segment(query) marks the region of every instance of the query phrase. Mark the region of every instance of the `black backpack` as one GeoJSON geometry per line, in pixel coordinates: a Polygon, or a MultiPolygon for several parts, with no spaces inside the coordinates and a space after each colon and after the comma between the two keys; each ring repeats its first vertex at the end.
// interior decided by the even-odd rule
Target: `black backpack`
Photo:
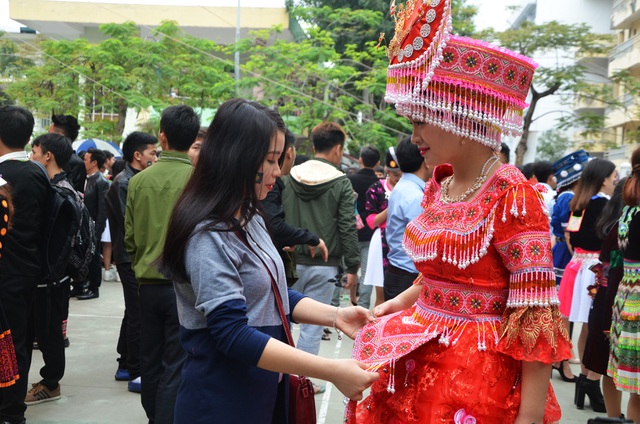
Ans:
{"type": "Polygon", "coordinates": [[[74,238],[78,231],[78,209],[75,200],[75,194],[65,188],[49,184],[47,191],[47,204],[43,238],[44,265],[43,270],[44,276],[42,281],[48,285],[58,286],[63,278],[67,275],[67,267],[74,238]]]}
{"type": "Polygon", "coordinates": [[[90,264],[96,253],[96,248],[97,240],[95,230],[95,224],[83,202],[76,202],[78,215],[78,230],[72,242],[71,247],[67,270],[67,274],[76,282],[81,282],[87,279],[90,264]]]}
{"type": "Polygon", "coordinates": [[[89,265],[95,254],[96,244],[95,225],[79,195],[71,186],[67,187],[49,184],[47,198],[47,214],[44,227],[44,281],[47,285],[58,286],[65,276],[69,276],[75,281],[84,281],[87,277],[89,265]]]}

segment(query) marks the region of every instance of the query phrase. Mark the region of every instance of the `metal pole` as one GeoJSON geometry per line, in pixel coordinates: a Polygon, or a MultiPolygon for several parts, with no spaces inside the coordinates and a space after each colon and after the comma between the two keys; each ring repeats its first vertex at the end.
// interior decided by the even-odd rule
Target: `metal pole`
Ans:
{"type": "Polygon", "coordinates": [[[241,6],[241,0],[238,0],[237,11],[236,33],[235,40],[236,44],[235,59],[235,72],[236,90],[237,95],[239,90],[240,70],[240,54],[237,45],[240,39],[240,28],[241,6]]]}

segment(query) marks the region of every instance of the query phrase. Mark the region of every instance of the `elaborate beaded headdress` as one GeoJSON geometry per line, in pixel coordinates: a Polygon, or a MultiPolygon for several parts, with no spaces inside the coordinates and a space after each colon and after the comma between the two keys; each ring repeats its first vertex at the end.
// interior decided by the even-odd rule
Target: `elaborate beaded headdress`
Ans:
{"type": "Polygon", "coordinates": [[[394,0],[391,7],[391,13],[396,19],[395,35],[388,47],[390,62],[387,75],[386,102],[394,103],[399,114],[418,121],[431,123],[451,132],[479,142],[496,149],[500,148],[502,134],[521,136],[523,124],[523,109],[527,106],[526,99],[536,65],[531,59],[508,50],[481,41],[451,35],[451,0],[410,0],[396,8],[394,0]]]}

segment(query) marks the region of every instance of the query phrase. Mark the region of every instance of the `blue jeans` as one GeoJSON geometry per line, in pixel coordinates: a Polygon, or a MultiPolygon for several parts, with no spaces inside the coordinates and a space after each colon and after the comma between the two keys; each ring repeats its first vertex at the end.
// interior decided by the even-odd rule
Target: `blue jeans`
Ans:
{"type": "Polygon", "coordinates": [[[365,285],[364,281],[366,273],[367,263],[370,241],[359,241],[360,251],[360,276],[358,280],[358,290],[359,296],[358,301],[358,305],[368,309],[370,308],[371,297],[373,286],[371,285],[365,285]]]}
{"type": "MultiPolygon", "coordinates": [[[[335,284],[329,281],[334,278],[338,271],[337,267],[333,266],[314,266],[298,264],[296,269],[299,277],[298,281],[293,285],[292,289],[307,296],[312,299],[325,304],[330,304],[335,284]]],[[[300,335],[296,348],[315,355],[318,355],[323,329],[323,327],[309,324],[300,324],[300,335]]]]}

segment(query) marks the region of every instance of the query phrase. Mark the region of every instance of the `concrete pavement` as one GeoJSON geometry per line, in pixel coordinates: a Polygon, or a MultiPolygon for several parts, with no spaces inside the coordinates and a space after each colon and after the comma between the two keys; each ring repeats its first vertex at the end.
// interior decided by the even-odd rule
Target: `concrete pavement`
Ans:
{"type": "MultiPolygon", "coordinates": [[[[66,375],[61,382],[62,399],[28,407],[26,416],[28,424],[105,424],[109,423],[142,424],[147,422],[138,394],[127,392],[127,382],[115,381],[114,376],[117,366],[116,346],[123,310],[123,297],[120,282],[103,282],[98,299],[81,301],[71,299],[68,333],[71,343],[70,347],[66,349],[67,361],[66,375]]],[[[589,408],[587,398],[584,411],[577,410],[573,404],[574,384],[563,382],[554,370],[552,382],[563,411],[561,424],[586,423],[588,419],[598,415],[589,408]]],[[[328,424],[341,423],[344,407],[342,394],[330,384],[326,382],[326,392],[316,396],[318,424],[328,424]]],[[[352,341],[345,337],[339,342],[335,334],[331,334],[331,340],[322,342],[320,355],[332,358],[347,358],[351,356],[352,341]]],[[[29,381],[33,383],[40,380],[38,372],[42,364],[41,354],[35,350],[29,381]]],[[[575,375],[580,372],[578,365],[572,365],[575,375]]],[[[623,395],[624,411],[628,395],[623,395]]],[[[294,327],[294,338],[299,330],[294,327]]]]}

